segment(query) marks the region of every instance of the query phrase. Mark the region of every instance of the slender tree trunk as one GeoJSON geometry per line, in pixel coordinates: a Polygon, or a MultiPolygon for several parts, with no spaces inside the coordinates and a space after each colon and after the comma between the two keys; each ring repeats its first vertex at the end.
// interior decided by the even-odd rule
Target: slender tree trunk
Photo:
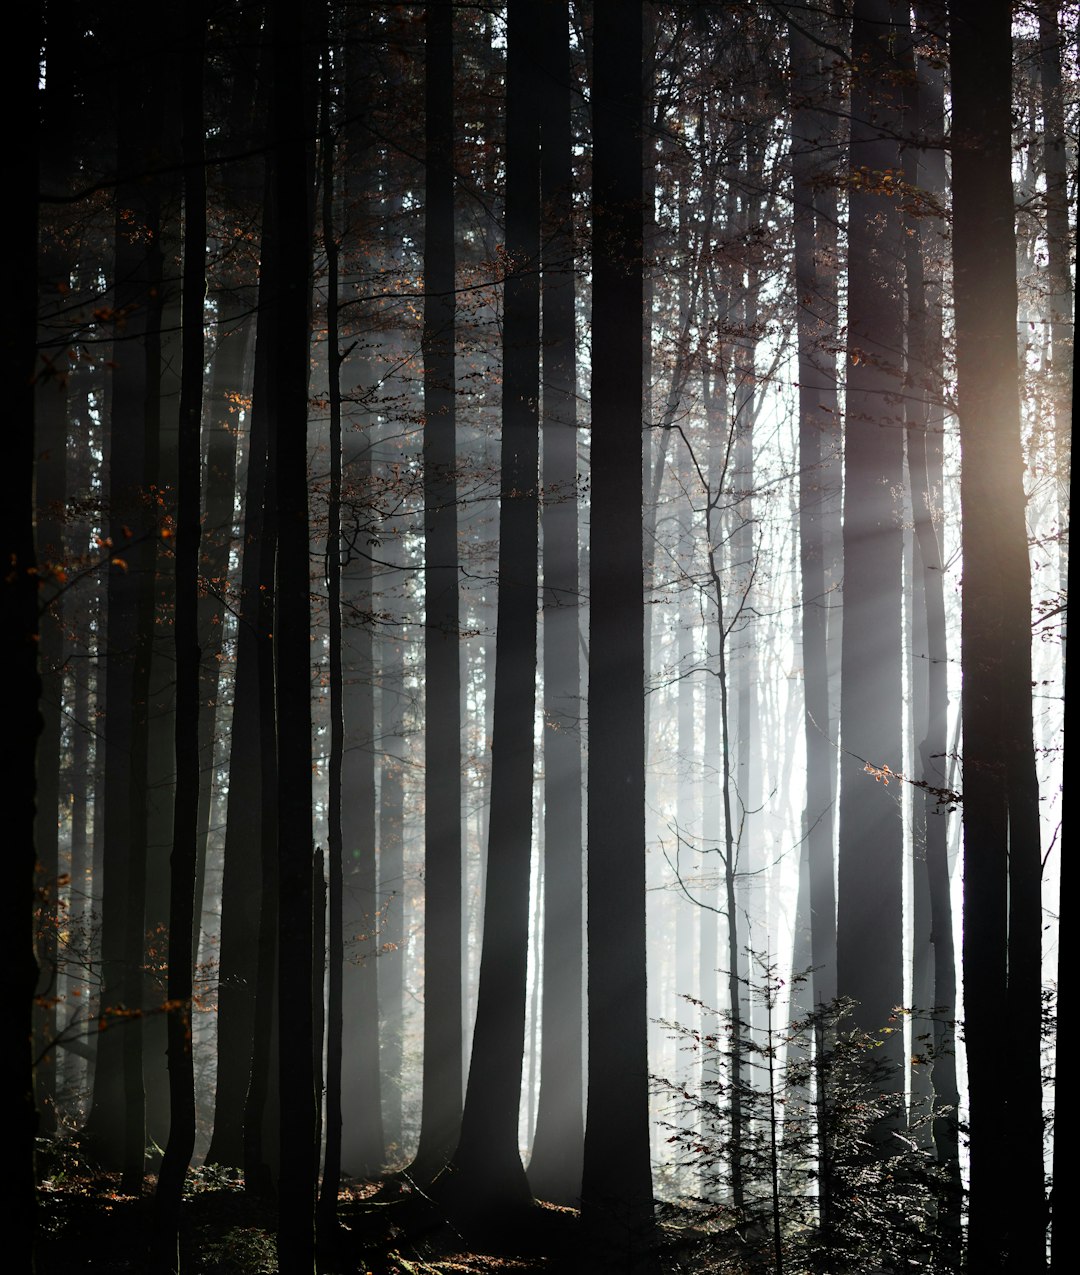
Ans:
{"type": "Polygon", "coordinates": [[[273,8],[273,55],[272,120],[275,148],[271,188],[276,217],[277,290],[273,298],[274,363],[269,377],[274,409],[271,430],[276,446],[276,500],[279,525],[274,635],[277,734],[278,930],[278,1056],[280,1071],[280,1170],[278,1252],[282,1275],[314,1270],[315,1240],[314,1216],[317,1167],[312,987],[312,820],[310,600],[307,447],[315,69],[311,25],[285,0],[277,0],[273,8]]]}
{"type": "Polygon", "coordinates": [[[568,5],[562,0],[550,0],[541,7],[541,141],[543,378],[544,594],[543,660],[544,674],[544,919],[540,1088],[535,1137],[528,1169],[529,1184],[537,1198],[573,1205],[580,1196],[584,1127],[583,1106],[582,793],[577,484],[576,353],[568,5]]]}
{"type": "Polygon", "coordinates": [[[252,399],[246,443],[247,465],[244,510],[240,613],[237,634],[219,951],[217,1081],[213,1136],[205,1161],[254,1170],[248,1151],[254,1128],[247,1128],[247,1099],[257,1048],[265,1033],[256,1028],[256,1004],[260,980],[260,918],[263,902],[262,843],[273,831],[263,827],[264,790],[272,791],[273,773],[263,773],[266,755],[261,743],[266,717],[272,722],[272,698],[263,693],[271,657],[267,649],[271,627],[275,523],[267,499],[271,481],[268,433],[267,382],[275,257],[273,211],[269,203],[269,178],[267,174],[259,286],[259,301],[252,399]]]}
{"type": "Polygon", "coordinates": [[[1031,708],[1031,610],[1016,348],[1016,283],[1010,99],[1012,7],[1004,1],[958,2],[952,8],[953,185],[957,387],[960,426],[963,575],[962,661],[964,876],[963,966],[970,1111],[969,1271],[1033,1272],[1044,1269],[1046,1212],[1043,1192],[1040,1057],[1041,935],[1041,850],[1031,708]],[[1003,1011],[1009,1026],[1003,1042],[998,1026],[1003,1011]]]}
{"type": "Polygon", "coordinates": [[[384,1124],[387,1145],[397,1148],[399,1160],[402,1138],[402,1068],[404,1048],[405,943],[404,840],[406,743],[405,738],[406,685],[402,629],[396,626],[384,635],[381,646],[380,713],[383,754],[380,788],[379,853],[381,913],[379,971],[380,1015],[384,1124]]]}
{"type": "MultiPolygon", "coordinates": [[[[265,503],[268,459],[265,380],[268,355],[270,309],[266,302],[273,289],[273,215],[269,203],[268,176],[264,167],[262,198],[263,212],[251,404],[247,414],[247,434],[239,439],[246,463],[243,509],[240,596],[233,681],[223,873],[221,886],[218,993],[217,1078],[212,1140],[205,1161],[240,1168],[245,1162],[244,1113],[252,1066],[261,892],[253,884],[260,880],[262,785],[259,719],[265,708],[259,690],[259,669],[267,629],[260,612],[272,597],[272,547],[265,503]]],[[[212,537],[219,522],[211,512],[223,508],[225,474],[219,471],[218,455],[228,469],[229,460],[222,434],[211,422],[208,456],[207,521],[212,537]]],[[[225,362],[235,374],[241,370],[232,359],[240,333],[222,338],[215,355],[213,413],[221,411],[219,393],[237,389],[239,381],[228,384],[225,362]]],[[[230,483],[227,516],[231,525],[233,491],[230,483]]],[[[204,742],[213,738],[205,729],[208,714],[204,715],[204,742]]],[[[204,608],[213,611],[209,597],[204,608]]],[[[208,658],[211,644],[203,644],[208,658]]]]}
{"type": "MultiPolygon", "coordinates": [[[[914,796],[922,804],[925,833],[925,868],[929,910],[932,984],[927,1010],[932,1008],[934,1059],[930,1075],[938,1113],[932,1126],[937,1160],[945,1177],[937,1212],[937,1237],[943,1259],[949,1270],[960,1266],[961,1196],[959,1141],[959,1090],[956,1072],[956,998],[955,949],[948,854],[947,791],[948,722],[947,649],[940,499],[944,473],[943,343],[943,234],[932,219],[921,218],[908,239],[918,245],[919,257],[909,263],[909,400],[919,408],[908,432],[908,453],[918,557],[922,565],[926,623],[926,730],[917,732],[916,743],[920,777],[929,787],[914,796]]],[[[944,126],[944,75],[937,58],[921,56],[918,62],[918,129],[923,148],[917,155],[916,185],[934,198],[943,199],[946,188],[945,156],[942,141],[944,126]]],[[[919,3],[915,17],[939,49],[945,45],[940,13],[919,3]]]]}
{"type": "Polygon", "coordinates": [[[637,4],[626,7],[598,6],[594,13],[593,324],[592,514],[590,549],[590,651],[604,654],[589,665],[588,854],[588,1101],[582,1189],[583,1219],[607,1264],[624,1270],[652,1267],[653,1213],[649,1141],[646,995],[644,751],[644,664],[641,417],[643,245],[641,130],[642,10],[637,4]]]}
{"type": "Polygon", "coordinates": [[[813,991],[812,1003],[829,1003],[836,993],[836,910],[833,846],[833,774],[835,767],[827,650],[829,596],[826,583],[825,506],[823,451],[834,424],[835,360],[827,367],[822,343],[832,335],[831,316],[826,312],[818,266],[813,179],[815,155],[822,145],[815,99],[823,88],[815,50],[797,23],[790,27],[791,57],[797,78],[793,86],[793,135],[795,276],[799,363],[799,512],[801,592],[801,626],[807,778],[804,832],[813,991]]]}
{"type": "Polygon", "coordinates": [[[0,640],[5,672],[0,701],[5,726],[2,758],[13,796],[4,830],[9,847],[8,888],[4,890],[3,935],[5,960],[15,982],[16,1000],[6,1018],[5,1050],[14,1072],[5,1111],[14,1175],[7,1194],[12,1208],[10,1242],[25,1254],[33,1251],[37,1207],[33,1165],[34,1138],[37,1130],[30,1045],[33,1025],[32,1007],[39,976],[32,923],[35,876],[35,745],[43,724],[38,705],[42,687],[38,667],[38,583],[34,539],[34,389],[37,285],[38,87],[41,34],[38,22],[20,24],[8,50],[4,102],[9,118],[19,120],[10,157],[20,173],[8,211],[9,252],[5,268],[6,303],[0,333],[0,349],[13,377],[7,402],[10,448],[0,481],[0,546],[6,568],[0,587],[0,640]]]}
{"type": "MultiPolygon", "coordinates": [[[[895,493],[902,489],[903,413],[896,405],[901,390],[903,329],[901,217],[896,187],[901,165],[896,135],[901,117],[895,44],[906,39],[908,8],[896,0],[856,0],[852,42],[853,82],[848,257],[847,407],[844,450],[844,637],[841,667],[841,768],[837,940],[837,987],[857,1002],[856,1023],[868,1032],[885,1030],[903,999],[903,842],[899,782],[887,774],[902,770],[901,685],[902,617],[901,597],[902,529],[895,493]]],[[[884,1036],[883,1056],[897,1068],[891,1083],[902,1087],[902,1031],[884,1036]]]]}
{"type": "Polygon", "coordinates": [[[185,8],[181,102],[185,172],[184,191],[183,337],[175,556],[175,743],[176,773],[169,889],[167,1020],[169,1084],[169,1135],[158,1179],[154,1247],[158,1270],[179,1272],[179,1226],[183,1183],[194,1148],[196,1121],[193,1046],[194,900],[197,854],[200,781],[199,730],[200,651],[198,618],[201,523],[201,431],[204,355],[203,313],[206,269],[206,177],[204,163],[203,80],[205,17],[201,3],[185,8]]]}
{"type": "MultiPolygon", "coordinates": [[[[35,480],[37,557],[42,578],[40,636],[41,708],[43,724],[37,747],[37,820],[35,833],[38,861],[35,908],[37,949],[41,972],[35,1015],[35,1097],[44,1135],[56,1130],[57,1067],[55,1046],[60,970],[60,816],[62,777],[66,627],[70,622],[61,589],[65,573],[64,523],[67,492],[68,402],[66,375],[57,368],[55,377],[42,374],[38,382],[35,480]]],[[[45,256],[46,280],[54,285],[66,284],[67,262],[65,254],[52,251],[45,256]],[[52,278],[59,268],[62,278],[52,278]]]]}
{"type": "Polygon", "coordinates": [[[330,1250],[336,1237],[342,1149],[343,984],[344,978],[342,780],[345,733],[343,706],[341,581],[342,575],[341,505],[342,487],[342,400],[340,370],[342,361],[339,336],[340,251],[334,221],[334,164],[337,147],[332,117],[328,43],[320,92],[322,145],[322,242],[327,264],[326,297],[328,394],[330,417],[330,482],[326,544],[330,721],[330,750],[327,801],[329,879],[327,885],[328,919],[326,1041],[326,1133],[322,1175],[316,1218],[320,1252],[330,1250]]]}
{"type": "Polygon", "coordinates": [[[462,981],[461,715],[457,554],[455,370],[455,241],[453,143],[453,45],[451,4],[433,1],[426,6],[425,91],[427,165],[424,263],[425,297],[423,341],[424,379],[425,626],[424,645],[426,695],[424,853],[425,891],[423,1068],[420,1141],[410,1173],[422,1181],[432,1179],[449,1161],[460,1135],[463,1090],[462,981]]]}
{"type": "MultiPolygon", "coordinates": [[[[1061,1083],[1062,1070],[1059,1062],[1056,1077],[1054,1119],[1053,1188],[1051,1194],[1051,1269],[1054,1275],[1063,1275],[1067,1268],[1072,1228],[1067,1214],[1066,1187],[1071,1135],[1076,1123],[1068,1088],[1061,1083]]],[[[1076,1033],[1072,1015],[1076,997],[1071,974],[1076,967],[1077,940],[1069,925],[1076,896],[1077,876],[1075,853],[1062,854],[1060,878],[1060,899],[1056,1044],[1056,1055],[1059,1060],[1068,1059],[1076,1033]]],[[[1071,849],[1075,826],[1075,803],[1070,787],[1064,786],[1062,794],[1062,846],[1071,849]]],[[[1072,376],[1072,425],[1075,430],[1080,404],[1079,361],[1074,358],[1072,376]]],[[[1065,775],[1068,761],[1075,751],[1066,744],[1062,762],[1065,775]]],[[[1077,317],[1077,294],[1074,289],[1074,331],[1077,317]]],[[[1066,644],[1065,671],[1067,688],[1068,648],[1066,644]]],[[[1074,574],[1069,557],[1069,585],[1074,574]]],[[[1076,664],[1073,660],[1075,689],[1076,664]]]]}

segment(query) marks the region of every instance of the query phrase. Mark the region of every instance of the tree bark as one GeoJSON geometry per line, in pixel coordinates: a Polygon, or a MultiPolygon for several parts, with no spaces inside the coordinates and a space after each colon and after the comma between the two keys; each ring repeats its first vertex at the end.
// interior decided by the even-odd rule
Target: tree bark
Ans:
{"type": "Polygon", "coordinates": [[[1031,709],[1031,606],[1017,361],[1017,298],[1010,97],[1011,67],[1011,6],[1003,0],[957,1],[951,11],[953,130],[953,239],[958,407],[961,446],[964,903],[963,967],[970,1115],[969,1271],[1033,1272],[1044,1269],[1046,1212],[1043,1192],[1040,1057],[1041,1013],[1041,848],[1031,709]],[[1001,1014],[1009,1026],[1002,1040],[1001,1014]]]}
{"type": "Polygon", "coordinates": [[[278,1255],[283,1275],[315,1270],[314,1212],[317,1169],[312,986],[312,791],[309,525],[308,521],[307,426],[310,327],[315,67],[311,25],[287,0],[276,0],[273,9],[273,52],[272,123],[275,145],[271,189],[276,221],[277,289],[272,299],[274,363],[269,376],[274,408],[271,429],[276,448],[278,539],[274,636],[277,731],[278,931],[278,1056],[280,1072],[280,1169],[278,1255]]]}
{"type": "Polygon", "coordinates": [[[543,347],[544,717],[544,900],[540,1086],[535,1137],[528,1169],[529,1183],[536,1198],[574,1205],[580,1197],[584,1128],[583,1106],[582,791],[577,487],[576,350],[570,71],[568,6],[564,0],[549,0],[541,6],[539,56],[541,60],[541,238],[543,347]]]}
{"type": "Polygon", "coordinates": [[[644,752],[644,626],[643,622],[641,397],[643,264],[642,155],[642,10],[637,6],[598,6],[594,12],[593,341],[590,583],[588,813],[588,1097],[582,1192],[583,1220],[609,1264],[624,1269],[650,1268],[654,1228],[649,1142],[646,995],[644,752]]]}
{"type": "Polygon", "coordinates": [[[184,177],[184,244],[182,322],[182,371],[178,452],[178,480],[175,555],[175,742],[176,776],[169,886],[167,1029],[169,1088],[169,1133],[157,1184],[154,1253],[159,1271],[179,1272],[179,1228],[183,1183],[194,1148],[196,1121],[193,1045],[194,909],[200,785],[199,704],[201,650],[199,646],[199,566],[201,531],[201,433],[204,357],[204,308],[206,265],[206,176],[204,162],[203,77],[206,19],[201,3],[186,6],[181,87],[184,177]]]}
{"type": "Polygon", "coordinates": [[[902,115],[895,43],[907,39],[908,8],[894,0],[856,0],[852,36],[853,89],[849,181],[847,404],[844,444],[843,585],[844,633],[841,660],[841,764],[837,942],[837,989],[857,1002],[855,1021],[862,1030],[885,1034],[883,1056],[896,1073],[889,1082],[902,1087],[903,1032],[890,1030],[895,1010],[903,1002],[903,842],[899,782],[886,773],[902,771],[901,680],[902,640],[901,584],[903,541],[898,497],[903,481],[902,349],[903,337],[901,216],[897,189],[901,165],[897,136],[902,115]]]}
{"type": "Polygon", "coordinates": [[[432,1179],[448,1163],[459,1138],[463,1096],[462,977],[461,717],[457,543],[455,348],[454,93],[452,5],[434,1],[426,6],[425,95],[426,192],[424,266],[425,292],[423,342],[424,380],[425,629],[425,785],[424,842],[425,900],[422,1112],[419,1145],[410,1173],[422,1181],[432,1179]]]}
{"type": "Polygon", "coordinates": [[[452,1162],[459,1176],[453,1191],[468,1194],[468,1211],[490,1213],[529,1202],[531,1194],[521,1162],[518,1135],[525,1025],[534,763],[533,732],[537,643],[540,291],[539,80],[536,72],[537,10],[528,0],[509,0],[507,42],[507,158],[502,421],[498,575],[499,579],[491,775],[491,797],[482,946],[476,1018],[460,1140],[452,1162]]]}

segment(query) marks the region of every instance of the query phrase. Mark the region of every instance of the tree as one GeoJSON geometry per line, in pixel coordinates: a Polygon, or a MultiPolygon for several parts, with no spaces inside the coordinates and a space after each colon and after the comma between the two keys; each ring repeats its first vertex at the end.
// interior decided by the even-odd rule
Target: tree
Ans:
{"type": "Polygon", "coordinates": [[[0,504],[0,550],[7,568],[0,586],[0,630],[5,670],[1,703],[5,725],[3,760],[15,793],[8,830],[12,844],[11,888],[4,892],[5,957],[17,981],[17,1000],[8,1018],[5,1045],[14,1068],[13,1082],[6,1092],[15,1179],[16,1231],[26,1250],[32,1252],[37,1208],[33,1164],[33,1140],[37,1127],[31,1058],[32,1009],[39,976],[32,925],[35,879],[35,746],[42,724],[39,703],[41,683],[38,665],[38,596],[33,514],[35,325],[37,294],[37,93],[41,34],[36,23],[26,22],[13,48],[11,76],[5,78],[5,106],[26,125],[17,131],[15,156],[27,184],[12,200],[12,254],[7,261],[5,279],[9,301],[0,331],[0,347],[14,374],[10,404],[13,452],[3,471],[0,504]]]}
{"type": "Polygon", "coordinates": [[[476,1018],[460,1139],[451,1165],[462,1177],[454,1192],[469,1192],[469,1209],[484,1210],[523,1204],[532,1199],[518,1149],[519,1108],[524,1047],[532,826],[533,743],[537,634],[540,294],[539,84],[536,71],[537,8],[526,0],[511,0],[508,9],[507,54],[507,162],[503,348],[503,386],[499,529],[499,582],[491,772],[491,795],[482,950],[476,1018]]]}
{"type": "Polygon", "coordinates": [[[1031,709],[1031,602],[1018,390],[1014,208],[1011,175],[1011,6],[1001,0],[979,6],[957,0],[950,13],[953,114],[953,252],[963,551],[962,652],[964,890],[963,975],[969,1082],[971,1167],[967,1264],[970,1271],[1038,1271],[1045,1266],[1045,1202],[1043,1197],[1040,1060],[1041,966],[1041,848],[1031,709]],[[1010,1026],[1003,1046],[993,1024],[1004,1005],[1010,1026]],[[1002,1092],[1002,1052],[1010,1086],[1002,1092]]]}
{"type": "Polygon", "coordinates": [[[128,23],[120,23],[109,32],[133,72],[122,88],[117,84],[117,189],[115,206],[112,317],[115,325],[109,452],[110,507],[107,630],[106,707],[109,714],[105,769],[102,931],[102,1020],[108,1025],[99,1042],[93,1101],[87,1128],[103,1161],[122,1168],[125,1189],[138,1193],[143,1180],[145,1145],[142,1030],[144,1003],[148,714],[153,628],[157,525],[150,490],[157,478],[159,454],[162,286],[161,191],[155,176],[143,181],[162,116],[162,86],[149,64],[165,33],[161,24],[137,34],[128,23]]]}
{"type": "Polygon", "coordinates": [[[541,1070],[536,1130],[527,1178],[536,1197],[572,1205],[579,1198],[583,1139],[582,769],[579,649],[576,374],[571,102],[568,6],[560,0],[547,0],[541,7],[539,56],[543,78],[541,128],[541,236],[543,356],[544,622],[543,632],[544,706],[544,911],[541,1070]]]}
{"type": "MultiPolygon", "coordinates": [[[[856,1022],[865,1031],[885,1030],[903,998],[902,933],[902,824],[896,789],[866,773],[866,766],[901,770],[901,572],[903,540],[896,497],[903,480],[902,348],[903,337],[901,217],[897,189],[901,166],[897,139],[901,110],[897,49],[907,40],[908,6],[889,0],[856,0],[853,19],[850,159],[846,176],[849,197],[846,416],[844,438],[843,579],[844,638],[842,646],[840,728],[842,755],[839,803],[837,988],[857,1003],[856,1022]]],[[[891,1033],[886,1050],[900,1067],[899,1034],[891,1033]]]]}
{"type": "Polygon", "coordinates": [[[463,1094],[461,892],[462,888],[459,610],[457,556],[455,366],[455,259],[452,5],[432,2],[426,6],[425,83],[426,158],[424,368],[425,649],[426,690],[425,783],[425,983],[423,1087],[420,1143],[412,1173],[422,1180],[433,1178],[450,1160],[459,1138],[463,1094]]]}
{"type": "Polygon", "coordinates": [[[312,841],[309,541],[307,475],[307,426],[310,322],[315,78],[312,25],[282,0],[273,9],[272,45],[274,65],[272,108],[275,149],[271,188],[276,223],[277,289],[273,298],[272,445],[276,447],[276,499],[279,523],[275,631],[277,739],[278,921],[278,998],[281,1144],[280,1175],[279,1260],[283,1273],[314,1269],[314,1217],[317,1159],[312,1030],[312,841]]]}
{"type": "Polygon", "coordinates": [[[201,531],[201,429],[204,363],[203,314],[206,268],[206,181],[204,161],[203,71],[205,44],[205,15],[202,6],[194,3],[185,11],[182,120],[185,179],[183,306],[183,371],[181,389],[175,572],[176,772],[169,899],[167,1014],[170,1114],[169,1135],[159,1175],[156,1199],[158,1218],[155,1253],[159,1270],[179,1272],[179,1221],[183,1182],[194,1150],[196,1123],[192,1017],[194,949],[194,910],[200,795],[199,704],[201,650],[199,646],[199,566],[201,531]]]}
{"type": "Polygon", "coordinates": [[[583,1217],[611,1264],[648,1264],[654,1228],[647,1103],[644,757],[644,677],[643,578],[641,528],[642,480],[641,434],[643,242],[641,190],[642,14],[637,4],[625,9],[597,6],[593,30],[593,303],[590,582],[588,804],[588,1095],[582,1189],[583,1217]]]}

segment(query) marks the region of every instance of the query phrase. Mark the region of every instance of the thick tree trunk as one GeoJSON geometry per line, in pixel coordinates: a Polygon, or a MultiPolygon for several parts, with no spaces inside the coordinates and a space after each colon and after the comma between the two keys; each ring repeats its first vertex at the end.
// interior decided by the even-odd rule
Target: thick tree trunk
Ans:
{"type": "Polygon", "coordinates": [[[159,417],[161,284],[159,183],[142,179],[160,115],[160,92],[148,64],[154,54],[127,33],[120,42],[129,49],[132,76],[119,103],[118,164],[120,175],[116,198],[114,309],[127,317],[114,349],[109,449],[110,491],[108,606],[106,642],[106,741],[102,881],[102,1031],[99,1041],[93,1100],[87,1130],[101,1160],[123,1170],[124,1189],[134,1192],[141,1190],[145,1144],[142,1035],[147,804],[146,777],[149,684],[153,626],[156,525],[143,497],[157,476],[159,417]],[[148,228],[146,241],[129,234],[131,220],[148,228]]]}
{"type": "Polygon", "coordinates": [[[957,385],[960,429],[963,574],[962,664],[964,875],[963,969],[970,1113],[969,1271],[1035,1272],[1044,1268],[1046,1211],[1043,1193],[1040,1057],[1041,932],[1041,848],[1031,709],[1031,607],[1016,347],[1017,300],[1010,102],[1011,6],[1003,0],[952,6],[953,191],[957,385]],[[1002,1040],[1001,1014],[1009,1026],[1002,1040]]]}
{"type": "Polygon", "coordinates": [[[34,1139],[37,1129],[31,1056],[32,1006],[39,975],[32,924],[35,877],[35,745],[42,726],[39,704],[41,684],[38,668],[38,583],[34,539],[34,390],[37,284],[38,88],[41,30],[34,21],[19,24],[9,47],[4,103],[9,118],[21,121],[14,131],[10,159],[19,173],[8,211],[9,252],[5,259],[5,304],[0,335],[0,349],[12,378],[7,404],[10,444],[0,482],[0,548],[6,568],[0,587],[0,646],[5,674],[0,692],[0,707],[5,725],[2,758],[12,797],[4,826],[8,850],[8,887],[3,893],[3,951],[14,984],[15,1002],[5,1017],[5,1052],[14,1073],[6,1088],[5,1128],[9,1133],[13,1180],[7,1194],[12,1209],[9,1236],[15,1252],[33,1253],[37,1204],[33,1168],[34,1139]]]}
{"type": "Polygon", "coordinates": [[[607,1264],[626,1270],[650,1268],[654,1228],[649,1140],[646,991],[644,751],[644,625],[643,620],[641,399],[643,260],[641,124],[642,11],[638,4],[625,7],[597,6],[594,16],[593,323],[592,515],[590,549],[590,620],[588,809],[588,1101],[582,1191],[583,1219],[607,1264]]]}
{"type": "Polygon", "coordinates": [[[508,10],[507,93],[506,274],[504,286],[502,435],[499,531],[499,583],[491,773],[491,798],[482,947],[476,1018],[460,1140],[452,1162],[460,1177],[454,1188],[475,1212],[527,1203],[532,1197],[521,1162],[518,1135],[525,1024],[534,762],[533,733],[537,639],[540,288],[539,83],[536,70],[537,10],[528,0],[511,0],[508,10]]]}

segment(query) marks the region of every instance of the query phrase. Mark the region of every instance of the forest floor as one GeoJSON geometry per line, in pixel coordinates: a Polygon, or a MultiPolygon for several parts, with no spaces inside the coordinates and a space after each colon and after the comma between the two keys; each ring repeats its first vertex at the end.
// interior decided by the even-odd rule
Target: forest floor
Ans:
{"type": "MultiPolygon", "coordinates": [[[[396,1193],[378,1200],[379,1183],[350,1185],[340,1196],[338,1245],[334,1255],[322,1255],[319,1270],[338,1275],[580,1275],[601,1267],[583,1253],[578,1211],[544,1204],[535,1206],[498,1236],[453,1226],[431,1201],[396,1193]]],[[[76,1272],[137,1275],[150,1269],[147,1256],[154,1225],[154,1178],[148,1175],[142,1196],[123,1194],[118,1174],[104,1173],[70,1153],[39,1184],[37,1275],[72,1275],[76,1272]]],[[[182,1266],[187,1275],[277,1275],[274,1209],[245,1191],[239,1174],[215,1167],[192,1170],[187,1178],[181,1236],[182,1266]]],[[[651,1269],[670,1273],[705,1269],[670,1252],[651,1269]]]]}

